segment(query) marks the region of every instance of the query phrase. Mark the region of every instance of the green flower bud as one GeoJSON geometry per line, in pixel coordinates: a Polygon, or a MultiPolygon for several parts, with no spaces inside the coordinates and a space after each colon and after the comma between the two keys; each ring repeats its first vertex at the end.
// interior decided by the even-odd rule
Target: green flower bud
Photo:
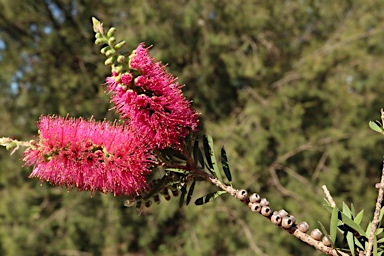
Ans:
{"type": "Polygon", "coordinates": [[[113,57],[111,57],[107,59],[104,63],[107,67],[108,66],[112,65],[114,61],[113,62],[113,57]]]}
{"type": "Polygon", "coordinates": [[[95,37],[96,39],[103,38],[103,35],[99,32],[98,31],[95,35],[95,37]]]}
{"type": "Polygon", "coordinates": [[[107,35],[108,38],[113,37],[117,29],[114,27],[112,27],[108,30],[107,35]]]}
{"type": "Polygon", "coordinates": [[[107,56],[105,57],[110,57],[114,55],[116,52],[115,50],[111,49],[109,50],[107,50],[105,54],[107,56]]]}
{"type": "Polygon", "coordinates": [[[119,55],[117,59],[117,62],[120,63],[125,63],[126,59],[125,56],[121,55],[119,55]]]}
{"type": "Polygon", "coordinates": [[[95,40],[95,44],[98,45],[107,44],[108,42],[109,41],[105,38],[99,38],[95,40]]]}
{"type": "Polygon", "coordinates": [[[111,47],[109,46],[105,46],[107,47],[104,47],[100,50],[101,54],[105,55],[107,53],[105,52],[111,49],[111,47]]]}
{"type": "Polygon", "coordinates": [[[108,40],[108,44],[110,45],[114,45],[115,41],[116,43],[116,38],[114,37],[110,37],[108,40]]]}
{"type": "MultiPolygon", "coordinates": [[[[112,67],[112,72],[116,72],[120,74],[121,72],[122,74],[123,67],[120,65],[112,67]]],[[[119,59],[118,60],[119,62],[119,59]]]]}
{"type": "Polygon", "coordinates": [[[125,47],[126,42],[124,40],[120,42],[115,45],[115,49],[118,50],[122,48],[124,45],[125,47]]]}

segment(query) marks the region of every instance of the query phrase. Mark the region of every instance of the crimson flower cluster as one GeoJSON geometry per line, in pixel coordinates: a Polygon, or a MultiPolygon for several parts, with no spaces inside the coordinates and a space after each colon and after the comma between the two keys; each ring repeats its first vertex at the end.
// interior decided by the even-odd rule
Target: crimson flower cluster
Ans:
{"type": "Polygon", "coordinates": [[[35,167],[29,177],[35,177],[55,185],[71,187],[75,186],[80,190],[99,191],[105,193],[111,192],[115,195],[138,195],[149,186],[146,179],[151,172],[151,168],[157,164],[154,150],[170,147],[180,151],[183,138],[190,132],[197,131],[198,121],[198,114],[182,94],[181,87],[173,76],[167,73],[163,65],[155,59],[149,56],[148,50],[142,42],[129,58],[129,69],[123,74],[114,73],[106,79],[111,98],[124,123],[119,125],[115,123],[90,121],[52,116],[41,116],[38,126],[39,132],[39,141],[32,147],[25,151],[23,159],[26,165],[35,167]]]}
{"type": "Polygon", "coordinates": [[[133,52],[129,58],[130,72],[123,73],[119,79],[117,71],[105,80],[112,95],[111,100],[115,105],[116,109],[138,135],[146,141],[150,147],[155,147],[162,149],[168,147],[179,148],[182,138],[188,134],[189,130],[196,131],[198,124],[198,114],[195,110],[191,108],[190,103],[183,96],[180,86],[172,75],[166,72],[165,67],[155,59],[150,56],[147,48],[141,43],[133,52]]]}
{"type": "Polygon", "coordinates": [[[111,192],[115,195],[136,194],[147,187],[146,177],[150,172],[149,168],[153,160],[153,155],[141,144],[136,143],[136,139],[129,127],[120,126],[106,122],[86,121],[82,119],[73,119],[57,117],[42,116],[38,123],[39,133],[39,144],[34,148],[29,149],[23,154],[26,165],[35,165],[30,177],[37,177],[54,185],[67,186],[69,190],[72,184],[80,190],[99,191],[106,193],[111,192]]]}

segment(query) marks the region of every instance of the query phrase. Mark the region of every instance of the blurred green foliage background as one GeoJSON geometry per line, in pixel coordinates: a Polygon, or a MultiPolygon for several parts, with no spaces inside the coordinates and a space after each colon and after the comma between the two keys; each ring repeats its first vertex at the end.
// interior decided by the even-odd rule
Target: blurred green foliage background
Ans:
{"type": "MultiPolygon", "coordinates": [[[[375,205],[376,191],[374,184],[379,181],[383,151],[382,137],[368,128],[368,121],[378,119],[384,102],[384,0],[320,1],[201,0],[123,1],[101,0],[43,0],[39,1],[1,0],[0,5],[0,135],[28,141],[36,135],[36,121],[42,113],[111,120],[117,117],[109,109],[111,105],[102,85],[109,69],[103,65],[103,57],[93,42],[92,15],[102,21],[106,27],[115,26],[118,30],[118,40],[126,39],[129,52],[143,41],[152,46],[151,54],[168,65],[167,69],[178,77],[186,95],[203,115],[203,130],[212,134],[217,147],[225,146],[234,178],[234,187],[258,192],[269,199],[273,210],[284,208],[295,216],[298,221],[307,221],[312,228],[319,227],[318,220],[328,226],[329,213],[323,206],[322,185],[327,185],[337,203],[353,203],[357,210],[366,209],[366,224],[375,205]]],[[[20,151],[11,156],[5,149],[0,148],[0,255],[63,255],[67,256],[120,255],[320,255],[316,251],[278,228],[237,201],[226,195],[204,206],[190,206],[179,209],[177,198],[151,207],[138,214],[136,209],[123,207],[125,198],[70,190],[28,179],[30,169],[22,167],[20,151]]],[[[197,184],[195,198],[215,188],[207,184],[197,184]]]]}

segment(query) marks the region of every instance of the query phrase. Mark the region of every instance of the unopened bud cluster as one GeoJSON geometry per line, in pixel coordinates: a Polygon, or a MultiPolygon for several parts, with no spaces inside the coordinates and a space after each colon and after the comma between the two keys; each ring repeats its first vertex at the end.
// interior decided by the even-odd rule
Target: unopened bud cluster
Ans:
{"type": "Polygon", "coordinates": [[[98,29],[95,34],[95,45],[106,45],[99,51],[107,57],[104,63],[107,66],[111,66],[112,72],[119,74],[115,78],[116,82],[120,84],[122,76],[129,71],[129,57],[125,53],[121,54],[118,52],[125,46],[126,42],[124,40],[119,42],[116,41],[115,35],[116,29],[115,27],[111,27],[106,34],[103,29],[98,29]]]}
{"type": "MultiPolygon", "coordinates": [[[[272,211],[269,205],[269,201],[265,198],[261,198],[259,194],[255,193],[249,195],[245,189],[241,189],[236,192],[236,198],[247,204],[250,208],[252,212],[256,212],[271,220],[272,223],[285,229],[289,229],[293,228],[303,233],[307,233],[310,227],[306,222],[302,222],[296,225],[296,218],[292,215],[289,214],[286,210],[282,209],[278,211],[272,211]]],[[[322,241],[325,246],[331,246],[331,242],[328,236],[323,236],[322,232],[318,228],[311,231],[310,236],[314,239],[318,241],[322,241]]]]}

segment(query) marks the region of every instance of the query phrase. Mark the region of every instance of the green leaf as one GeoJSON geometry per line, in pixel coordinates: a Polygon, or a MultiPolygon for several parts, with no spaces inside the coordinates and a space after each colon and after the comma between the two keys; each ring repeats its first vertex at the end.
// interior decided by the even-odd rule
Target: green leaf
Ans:
{"type": "Polygon", "coordinates": [[[354,219],[354,222],[359,225],[361,222],[363,218],[364,212],[364,210],[361,210],[356,216],[354,219]]]}
{"type": "Polygon", "coordinates": [[[374,131],[381,133],[383,133],[383,128],[377,124],[379,123],[378,121],[374,122],[370,121],[369,123],[369,127],[374,131]]]}
{"type": "Polygon", "coordinates": [[[182,169],[176,168],[166,168],[165,170],[167,171],[179,173],[185,174],[189,172],[187,171],[182,169]]]}
{"type": "Polygon", "coordinates": [[[218,166],[215,155],[213,141],[212,137],[209,135],[205,136],[204,137],[204,147],[207,159],[208,163],[210,166],[214,174],[219,180],[219,181],[223,183],[223,181],[222,176],[218,167],[218,166]],[[210,160],[208,160],[209,157],[210,160]],[[208,156],[207,154],[208,151],[208,156]]]}
{"type": "Polygon", "coordinates": [[[202,169],[204,169],[205,165],[203,156],[201,151],[199,147],[199,141],[197,137],[194,143],[193,151],[194,159],[194,160],[196,164],[200,164],[201,165],[197,167],[200,167],[202,169]]]}
{"type": "Polygon", "coordinates": [[[319,220],[318,222],[319,224],[321,229],[322,229],[324,235],[330,239],[332,248],[335,248],[334,243],[332,240],[332,239],[323,225],[319,220]]]}
{"type": "Polygon", "coordinates": [[[356,255],[355,254],[355,248],[354,237],[353,233],[349,232],[348,232],[346,237],[347,239],[348,246],[352,256],[356,255]]]}
{"type": "Polygon", "coordinates": [[[186,193],[187,193],[186,186],[183,186],[181,189],[181,195],[179,201],[179,207],[181,208],[183,206],[186,193]]]}
{"type": "Polygon", "coordinates": [[[367,227],[365,236],[368,237],[370,237],[371,230],[372,226],[372,222],[369,222],[368,226],[367,227]]]}
{"type": "Polygon", "coordinates": [[[194,180],[191,185],[187,195],[186,204],[187,205],[189,205],[190,202],[192,197],[196,182],[196,180],[194,180]]]}
{"type": "Polygon", "coordinates": [[[205,155],[208,165],[208,167],[212,170],[213,170],[213,166],[211,158],[211,152],[207,136],[204,135],[203,138],[203,146],[205,155]]]}
{"type": "Polygon", "coordinates": [[[377,238],[375,235],[373,244],[373,248],[372,252],[374,256],[377,256],[378,254],[377,239],[377,238]]]}
{"type": "Polygon", "coordinates": [[[331,214],[330,227],[330,236],[332,243],[335,243],[336,239],[338,224],[338,215],[339,211],[337,207],[334,207],[331,214]]]}
{"type": "Polygon", "coordinates": [[[381,222],[383,218],[384,214],[384,207],[382,207],[380,211],[379,222],[381,222]]]}
{"type": "Polygon", "coordinates": [[[383,243],[384,241],[384,237],[380,239],[376,242],[379,243],[383,243]]]}
{"type": "Polygon", "coordinates": [[[333,207],[329,205],[324,205],[326,204],[323,205],[331,214],[332,212],[334,208],[335,207],[333,207]]]}
{"type": "Polygon", "coordinates": [[[195,202],[196,205],[202,205],[211,201],[215,199],[221,195],[227,192],[225,191],[215,191],[217,192],[209,193],[206,195],[202,197],[197,199],[195,202]]]}
{"type": "Polygon", "coordinates": [[[351,228],[357,231],[360,235],[365,236],[366,233],[365,232],[362,228],[351,219],[351,217],[348,217],[346,214],[342,213],[341,212],[342,220],[343,222],[351,228]]]}
{"type": "Polygon", "coordinates": [[[229,182],[233,181],[232,180],[232,178],[229,166],[227,157],[226,152],[224,148],[225,147],[222,147],[221,152],[221,159],[223,170],[229,182]]]}
{"type": "Polygon", "coordinates": [[[352,216],[351,211],[347,205],[343,202],[342,207],[342,211],[347,217],[351,218],[352,216]]]}

